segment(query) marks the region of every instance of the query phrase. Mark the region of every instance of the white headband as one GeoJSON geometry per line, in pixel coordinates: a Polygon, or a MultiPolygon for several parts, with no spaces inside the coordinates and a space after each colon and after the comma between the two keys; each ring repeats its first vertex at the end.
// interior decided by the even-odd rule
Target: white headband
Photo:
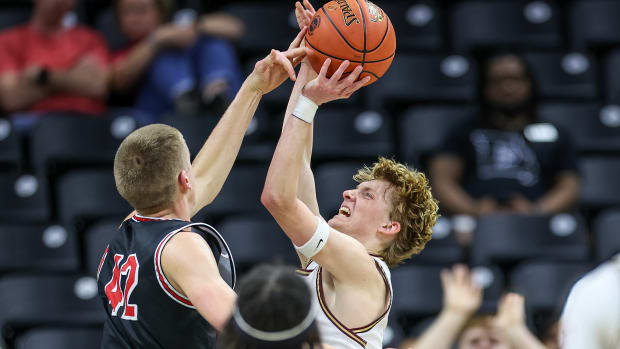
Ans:
{"type": "Polygon", "coordinates": [[[315,319],[317,311],[316,305],[312,302],[311,308],[307,315],[301,323],[292,328],[285,330],[273,332],[268,332],[257,329],[248,324],[243,318],[239,311],[238,307],[235,307],[233,314],[233,319],[241,330],[252,337],[263,341],[274,342],[288,340],[294,338],[302,333],[309,328],[315,319]]]}

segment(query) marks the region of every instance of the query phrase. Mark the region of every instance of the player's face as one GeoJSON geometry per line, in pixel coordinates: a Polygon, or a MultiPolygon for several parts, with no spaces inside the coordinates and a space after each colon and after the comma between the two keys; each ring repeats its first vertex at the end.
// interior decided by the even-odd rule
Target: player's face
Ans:
{"type": "Polygon", "coordinates": [[[468,329],[463,333],[459,342],[459,349],[509,349],[511,348],[509,344],[496,330],[482,327],[473,327],[468,329]]]}
{"type": "Polygon", "coordinates": [[[384,180],[374,180],[366,182],[360,183],[357,188],[343,192],[343,196],[344,200],[338,214],[328,221],[330,226],[346,234],[357,238],[362,242],[374,235],[381,226],[390,222],[389,213],[391,208],[390,199],[390,183],[384,180]]]}
{"type": "Polygon", "coordinates": [[[154,0],[123,0],[119,2],[117,11],[121,30],[131,41],[137,41],[147,36],[158,27],[161,22],[161,16],[154,0]]]}

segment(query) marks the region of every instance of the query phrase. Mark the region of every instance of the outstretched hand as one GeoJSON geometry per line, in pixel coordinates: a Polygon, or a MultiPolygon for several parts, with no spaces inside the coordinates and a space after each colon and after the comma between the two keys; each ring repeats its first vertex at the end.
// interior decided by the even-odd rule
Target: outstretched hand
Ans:
{"type": "Polygon", "coordinates": [[[300,29],[307,26],[309,27],[312,20],[316,12],[312,5],[310,4],[309,0],[303,0],[303,6],[298,0],[295,4],[295,13],[298,24],[300,29]]]}
{"type": "Polygon", "coordinates": [[[361,65],[356,67],[348,76],[342,77],[345,71],[350,64],[348,60],[343,61],[334,74],[329,78],[325,77],[331,63],[331,58],[325,60],[317,77],[306,84],[302,91],[302,94],[313,101],[318,105],[331,101],[339,99],[344,99],[348,98],[356,91],[365,85],[371,80],[368,76],[360,80],[357,80],[363,69],[361,65]]]}
{"type": "Polygon", "coordinates": [[[468,317],[474,314],[482,304],[482,290],[473,282],[471,273],[468,267],[461,264],[456,264],[451,270],[443,270],[440,275],[443,289],[444,307],[445,310],[463,315],[468,317]]]}
{"type": "Polygon", "coordinates": [[[294,67],[298,65],[306,55],[309,49],[299,46],[307,30],[307,26],[303,28],[289,46],[287,51],[282,52],[274,49],[272,49],[269,55],[263,59],[257,62],[253,71],[248,78],[248,83],[250,83],[252,88],[262,94],[266,94],[279,86],[285,81],[287,77],[294,81],[296,80],[294,67]]]}

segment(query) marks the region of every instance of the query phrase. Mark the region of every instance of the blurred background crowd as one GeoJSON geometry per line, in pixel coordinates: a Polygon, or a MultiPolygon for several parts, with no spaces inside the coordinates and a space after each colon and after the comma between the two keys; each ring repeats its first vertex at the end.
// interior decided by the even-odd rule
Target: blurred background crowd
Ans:
{"type": "MultiPolygon", "coordinates": [[[[350,174],[381,155],[395,158],[428,172],[442,215],[424,252],[393,271],[394,299],[384,345],[440,348],[437,339],[457,343],[459,348],[533,348],[534,335],[549,348],[556,348],[557,320],[568,291],[577,278],[620,251],[620,38],[620,1],[608,0],[384,0],[375,2],[388,13],[397,34],[397,53],[391,68],[382,79],[348,99],[322,107],[316,120],[313,162],[319,205],[325,218],[338,212],[342,191],[355,185],[350,174]]],[[[96,294],[95,273],[106,243],[130,209],[116,191],[111,170],[114,154],[122,139],[137,127],[160,121],[181,130],[194,157],[255,62],[272,48],[284,50],[297,31],[292,1],[124,0],[3,0],[0,4],[0,318],[1,348],[90,348],[99,339],[104,313],[96,294]]],[[[294,264],[297,259],[287,239],[260,204],[259,197],[292,85],[290,81],[264,97],[247,133],[236,164],[216,201],[193,218],[212,224],[226,237],[242,275],[259,262],[277,261],[294,264]]]]}

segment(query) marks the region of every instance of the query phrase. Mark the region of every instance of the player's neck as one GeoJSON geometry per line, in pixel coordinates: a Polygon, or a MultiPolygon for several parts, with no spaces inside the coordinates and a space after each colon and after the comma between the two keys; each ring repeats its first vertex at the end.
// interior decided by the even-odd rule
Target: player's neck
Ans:
{"type": "Polygon", "coordinates": [[[173,205],[169,207],[156,212],[145,214],[138,212],[139,215],[156,218],[175,219],[179,219],[187,221],[191,220],[190,219],[190,212],[186,209],[184,205],[180,205],[177,203],[173,203],[173,205]]]}

